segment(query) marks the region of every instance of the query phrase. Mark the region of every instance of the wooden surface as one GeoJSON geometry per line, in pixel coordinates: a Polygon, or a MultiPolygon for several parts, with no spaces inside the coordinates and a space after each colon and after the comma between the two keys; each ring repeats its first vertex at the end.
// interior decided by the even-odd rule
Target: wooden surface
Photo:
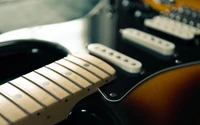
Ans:
{"type": "Polygon", "coordinates": [[[61,100],[67,97],[68,95],[69,97],[69,93],[68,93],[57,85],[51,81],[47,79],[39,74],[35,73],[37,72],[32,72],[27,74],[26,73],[25,77],[32,81],[36,84],[43,88],[47,91],[51,93],[55,96],[61,100]]]}
{"type": "Polygon", "coordinates": [[[102,79],[106,79],[108,76],[108,74],[107,74],[101,70],[92,65],[87,65],[88,63],[87,62],[77,58],[73,56],[70,55],[64,58],[76,64],[89,70],[90,72],[95,71],[96,71],[95,74],[96,76],[102,79]]]}
{"type": "Polygon", "coordinates": [[[70,58],[62,59],[54,63],[48,65],[25,75],[0,86],[0,125],[14,124],[15,125],[52,125],[59,122],[67,117],[69,113],[75,104],[82,99],[87,96],[93,93],[102,85],[111,81],[115,78],[115,70],[110,66],[104,62],[94,57],[89,55],[85,55],[84,57],[88,57],[87,63],[83,60],[81,56],[77,59],[71,56],[70,58]],[[109,67],[105,72],[102,66],[109,67]],[[92,64],[96,63],[99,67],[92,64]],[[111,74],[107,74],[108,71],[111,74]],[[71,61],[66,61],[69,59],[71,61]],[[83,66],[80,65],[83,64],[83,66]]]}
{"type": "Polygon", "coordinates": [[[85,78],[92,82],[92,83],[96,83],[100,81],[100,79],[86,70],[80,67],[79,67],[72,63],[68,61],[64,60],[59,60],[56,62],[64,66],[69,66],[69,69],[75,72],[80,71],[81,72],[80,76],[81,75],[85,78]]]}

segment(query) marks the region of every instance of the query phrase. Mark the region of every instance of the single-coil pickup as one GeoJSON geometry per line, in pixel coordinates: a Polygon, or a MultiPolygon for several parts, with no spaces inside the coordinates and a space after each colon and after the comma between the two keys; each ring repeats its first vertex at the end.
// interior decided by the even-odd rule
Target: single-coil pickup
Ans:
{"type": "Polygon", "coordinates": [[[152,35],[136,29],[132,28],[125,28],[127,29],[120,30],[123,38],[129,40],[129,41],[144,47],[156,52],[160,54],[165,56],[169,56],[173,55],[175,47],[176,46],[172,43],[163,39],[157,37],[152,35]]]}
{"type": "Polygon", "coordinates": [[[188,40],[193,39],[195,35],[200,35],[200,29],[197,28],[187,24],[182,23],[178,21],[171,19],[167,17],[161,16],[157,16],[151,19],[145,19],[145,23],[144,21],[145,26],[149,27],[156,30],[163,32],[167,34],[169,34],[173,36],[177,37],[181,39],[188,40]]]}
{"type": "Polygon", "coordinates": [[[109,62],[126,71],[126,72],[133,73],[139,73],[141,70],[142,65],[141,62],[138,61],[117,51],[110,48],[101,44],[95,43],[94,44],[90,44],[88,45],[88,49],[90,53],[99,57],[109,62]]]}

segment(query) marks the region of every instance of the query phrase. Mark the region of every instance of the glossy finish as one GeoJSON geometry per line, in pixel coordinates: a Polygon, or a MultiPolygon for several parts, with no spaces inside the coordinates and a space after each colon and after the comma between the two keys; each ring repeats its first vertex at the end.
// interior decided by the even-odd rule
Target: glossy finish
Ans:
{"type": "Polygon", "coordinates": [[[162,4],[158,2],[154,2],[157,0],[143,0],[143,1],[151,6],[158,11],[167,11],[168,9],[172,9],[174,7],[179,7],[183,5],[185,5],[191,7],[195,9],[200,10],[199,5],[199,1],[197,0],[175,0],[174,4],[170,5],[166,4],[162,4]]]}
{"type": "Polygon", "coordinates": [[[177,66],[183,64],[192,62],[200,60],[200,55],[197,53],[200,53],[200,40],[198,36],[195,36],[195,38],[191,40],[183,40],[173,37],[174,36],[164,34],[160,32],[155,31],[144,26],[144,21],[143,19],[132,16],[133,13],[130,12],[125,9],[120,4],[119,8],[118,13],[119,20],[118,18],[117,33],[117,40],[115,41],[109,41],[116,46],[112,47],[118,51],[131,57],[141,62],[143,66],[141,73],[138,75],[134,75],[128,74],[122,70],[113,65],[116,69],[118,71],[117,74],[117,80],[113,83],[101,88],[101,92],[103,93],[105,98],[109,101],[114,102],[120,101],[122,98],[126,96],[126,94],[138,85],[144,80],[151,76],[155,75],[161,71],[169,70],[167,69],[170,67],[177,66]],[[134,28],[150,34],[160,38],[171,42],[176,46],[173,55],[168,57],[163,56],[131,42],[127,40],[123,39],[123,38],[120,32],[120,29],[125,29],[127,28],[134,28]],[[111,92],[116,94],[116,96],[110,96],[111,92]]]}
{"type": "Polygon", "coordinates": [[[128,117],[133,118],[133,120],[131,120],[131,124],[146,125],[183,125],[190,124],[195,125],[200,124],[199,116],[200,110],[199,105],[199,101],[200,91],[199,93],[200,85],[200,76],[199,78],[200,70],[200,64],[184,67],[165,72],[155,76],[145,81],[137,87],[121,102],[129,115],[128,117]]]}
{"type": "MultiPolygon", "coordinates": [[[[199,83],[199,66],[200,54],[199,37],[196,37],[190,41],[177,39],[169,35],[165,35],[159,32],[153,31],[143,26],[143,20],[134,16],[124,8],[121,5],[121,1],[117,1],[120,5],[114,4],[112,7],[103,1],[104,4],[99,4],[98,9],[96,7],[92,12],[80,19],[69,22],[52,25],[43,26],[23,29],[6,33],[1,35],[0,38],[2,44],[17,39],[40,39],[61,45],[70,53],[80,52],[84,53],[88,53],[86,46],[90,43],[98,42],[140,61],[143,65],[142,72],[137,75],[131,75],[111,64],[116,70],[116,80],[110,84],[100,88],[101,95],[98,93],[81,101],[74,108],[70,114],[69,118],[60,124],[71,124],[75,123],[79,124],[83,123],[88,124],[88,119],[92,119],[95,121],[89,124],[114,124],[133,125],[137,123],[139,124],[165,124],[165,122],[171,124],[190,124],[190,122],[196,122],[198,118],[199,106],[198,100],[199,96],[198,89],[199,91],[199,86],[193,86],[195,82],[199,83]],[[130,44],[130,42],[122,38],[119,31],[125,28],[135,28],[167,40],[172,42],[176,45],[175,52],[172,56],[167,58],[148,50],[134,44],[130,44]],[[175,68],[193,62],[199,63],[198,65],[187,68],[183,68],[172,70],[168,69],[172,67],[175,68]],[[166,82],[163,86],[163,84],[159,81],[166,82]],[[185,112],[183,107],[187,107],[185,112]],[[107,114],[104,118],[102,114],[107,114]],[[117,5],[120,7],[116,9],[117,5]],[[184,81],[185,79],[189,81],[184,81]]],[[[102,70],[106,70],[106,67],[102,66],[102,70]]],[[[99,66],[94,61],[93,64],[99,66]]],[[[85,61],[89,60],[84,57],[85,61]]]]}
{"type": "Polygon", "coordinates": [[[67,55],[68,54],[67,50],[63,47],[59,45],[54,43],[50,43],[46,41],[38,40],[33,40],[29,39],[31,40],[18,40],[6,42],[0,44],[0,84],[1,84],[15,78],[32,71],[43,66],[59,59],[67,55]]]}

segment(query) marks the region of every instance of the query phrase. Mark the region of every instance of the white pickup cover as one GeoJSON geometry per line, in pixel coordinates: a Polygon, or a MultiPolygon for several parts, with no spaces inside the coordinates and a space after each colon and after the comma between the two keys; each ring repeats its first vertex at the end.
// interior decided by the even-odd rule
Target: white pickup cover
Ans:
{"type": "Polygon", "coordinates": [[[123,38],[128,40],[136,44],[138,44],[142,46],[158,53],[165,56],[169,56],[173,54],[174,53],[175,45],[172,43],[163,39],[157,37],[152,35],[136,29],[132,28],[125,28],[127,29],[120,30],[123,38]]]}
{"type": "Polygon", "coordinates": [[[126,71],[126,72],[133,73],[139,73],[141,70],[142,65],[141,62],[138,61],[130,57],[125,55],[110,48],[101,44],[95,43],[93,44],[88,45],[88,48],[89,52],[113,64],[126,71]]]}
{"type": "Polygon", "coordinates": [[[195,35],[200,35],[200,29],[197,28],[187,24],[183,23],[180,22],[163,16],[157,16],[151,19],[145,19],[145,23],[144,21],[145,26],[149,27],[156,30],[169,34],[182,39],[187,40],[193,39],[195,35]]]}

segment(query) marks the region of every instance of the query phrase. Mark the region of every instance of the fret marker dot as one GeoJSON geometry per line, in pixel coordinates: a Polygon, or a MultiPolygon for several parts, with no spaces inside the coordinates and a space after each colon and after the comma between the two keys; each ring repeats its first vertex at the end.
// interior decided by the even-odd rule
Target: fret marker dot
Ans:
{"type": "Polygon", "coordinates": [[[16,93],[15,98],[21,98],[23,96],[21,94],[17,94],[16,93]]]}
{"type": "Polygon", "coordinates": [[[71,75],[73,73],[69,72],[64,73],[67,75],[71,75]]]}
{"type": "Polygon", "coordinates": [[[84,64],[85,67],[89,67],[89,64],[87,63],[84,64]]]}
{"type": "Polygon", "coordinates": [[[49,85],[49,82],[43,82],[42,84],[45,86],[49,85]]]}

